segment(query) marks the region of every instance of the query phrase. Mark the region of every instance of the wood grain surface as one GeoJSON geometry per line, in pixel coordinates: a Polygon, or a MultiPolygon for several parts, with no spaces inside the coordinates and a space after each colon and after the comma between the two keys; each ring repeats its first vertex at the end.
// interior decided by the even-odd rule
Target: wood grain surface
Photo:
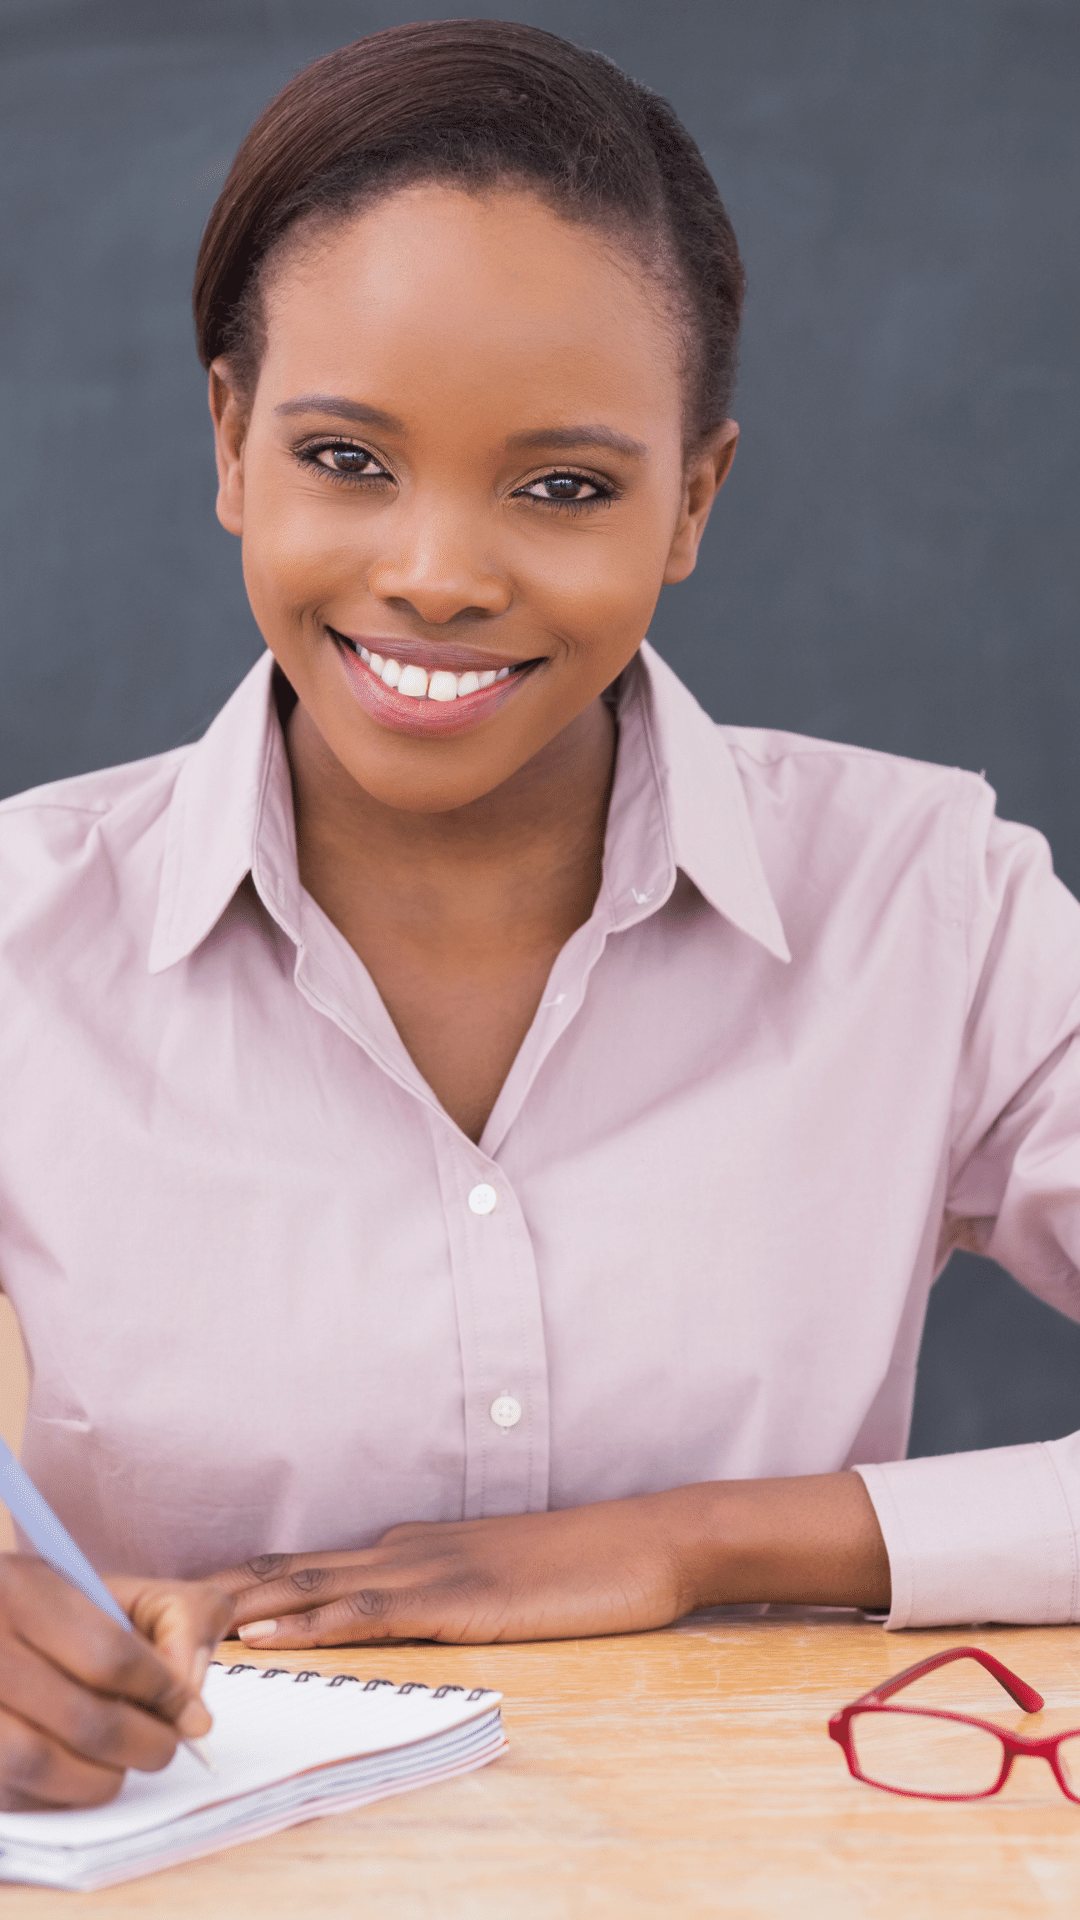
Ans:
{"type": "MultiPolygon", "coordinates": [[[[1080,1726],[1080,1628],[1001,1629],[889,1635],[855,1615],[790,1611],[765,1617],[717,1610],[655,1634],[577,1642],[470,1649],[415,1645],[268,1658],[229,1644],[228,1659],[495,1687],[503,1691],[510,1753],[477,1774],[289,1830],[99,1894],[81,1895],[7,1887],[0,1889],[1,1920],[72,1920],[72,1915],[275,1920],[358,1915],[367,1920],[629,1920],[652,1915],[797,1916],[801,1920],[921,1920],[921,1916],[1000,1919],[1080,1911],[1080,1808],[1064,1799],[1044,1762],[1019,1762],[1003,1795],[982,1804],[955,1806],[905,1800],[853,1782],[825,1729],[828,1714],[874,1682],[938,1648],[969,1639],[991,1648],[1045,1694],[1048,1706],[1027,1727],[1080,1726]]],[[[1017,1727],[1023,1719],[986,1677],[955,1670],[924,1685],[925,1703],[963,1705],[1017,1727]]]]}

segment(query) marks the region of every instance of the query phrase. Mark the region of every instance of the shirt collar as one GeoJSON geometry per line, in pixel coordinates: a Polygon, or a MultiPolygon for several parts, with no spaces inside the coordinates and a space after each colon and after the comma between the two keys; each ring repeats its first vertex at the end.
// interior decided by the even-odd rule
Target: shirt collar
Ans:
{"type": "Polygon", "coordinates": [[[267,652],[261,657],[182,764],[168,809],[159,899],[149,954],[149,972],[157,974],[190,955],[211,932],[249,872],[268,912],[294,939],[299,922],[300,894],[290,776],[273,690],[274,658],[267,652]]]}
{"type": "MultiPolygon", "coordinates": [[[[724,736],[647,642],[619,681],[620,748],[605,849],[605,882],[618,927],[645,917],[663,904],[682,868],[716,912],[783,961],[790,958],[778,912],[763,871],[739,774],[724,736]]],[[[260,659],[183,763],[169,804],[158,906],[149,952],[150,973],[160,973],[190,954],[207,937],[249,872],[267,912],[299,944],[300,896],[290,775],[273,691],[273,658],[267,653],[260,659]]]]}
{"type": "Polygon", "coordinates": [[[724,734],[648,642],[644,642],[620,683],[620,727],[632,726],[632,715],[639,713],[669,839],[673,864],[687,875],[714,910],[780,960],[791,960],[780,916],[765,875],[742,781],[724,734]]]}

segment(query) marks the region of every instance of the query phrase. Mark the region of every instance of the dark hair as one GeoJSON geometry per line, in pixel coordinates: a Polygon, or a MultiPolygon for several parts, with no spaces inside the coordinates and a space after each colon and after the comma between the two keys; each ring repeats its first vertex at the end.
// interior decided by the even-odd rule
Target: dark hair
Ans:
{"type": "Polygon", "coordinates": [[[306,216],[341,217],[370,196],[422,178],[444,178],[476,190],[509,179],[537,189],[563,216],[617,232],[637,247],[665,283],[685,341],[688,431],[694,440],[720,423],[730,406],[745,276],[731,224],[699,150],[665,101],[599,55],[548,32],[516,23],[466,19],[391,27],[326,56],[296,75],[266,108],[243,141],[207,224],[197,260],[193,302],[200,358],[205,366],[222,353],[231,357],[241,391],[253,389],[262,352],[261,268],[288,230],[306,216]]]}

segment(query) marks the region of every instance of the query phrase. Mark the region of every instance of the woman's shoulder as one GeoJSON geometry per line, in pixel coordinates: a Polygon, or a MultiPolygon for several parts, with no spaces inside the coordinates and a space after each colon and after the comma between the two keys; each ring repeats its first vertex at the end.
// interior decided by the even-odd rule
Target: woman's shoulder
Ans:
{"type": "Polygon", "coordinates": [[[670,779],[709,786],[717,762],[733,764],[752,815],[759,807],[766,817],[782,816],[786,832],[797,838],[802,828],[813,831],[823,812],[834,830],[847,814],[868,826],[896,813],[986,810],[992,815],[996,797],[982,774],[874,748],[772,727],[727,724],[712,720],[674,670],[647,643],[641,648],[642,665],[670,779]]]}
{"type": "Polygon", "coordinates": [[[827,844],[841,860],[855,843],[900,846],[915,840],[927,846],[943,837],[957,851],[960,842],[970,851],[1003,824],[995,819],[996,795],[983,774],[868,747],[772,729],[720,725],[717,729],[737,771],[756,830],[768,835],[770,827],[781,828],[789,843],[827,844]]]}
{"type": "Polygon", "coordinates": [[[940,799],[989,791],[984,775],[944,763],[928,761],[877,748],[773,728],[719,725],[717,729],[747,779],[769,784],[789,775],[809,784],[845,782],[851,785],[893,791],[899,796],[921,794],[940,799]]]}
{"type": "Polygon", "coordinates": [[[862,909],[875,924],[889,911],[906,904],[915,919],[929,914],[939,922],[990,933],[1003,914],[1025,913],[1034,924],[1064,926],[1069,940],[1076,941],[1078,904],[1054,873],[1050,848],[1039,829],[998,817],[996,792],[983,773],[858,746],[775,730],[724,726],[718,729],[739,775],[755,841],[783,917],[804,908],[850,914],[862,909]]]}
{"type": "Polygon", "coordinates": [[[906,901],[912,912],[955,926],[997,916],[1007,895],[1026,880],[1064,892],[1054,879],[1050,852],[1040,831],[998,817],[996,792],[983,773],[861,746],[774,729],[722,725],[717,729],[737,771],[757,846],[782,914],[814,902],[850,914],[860,903],[872,917],[883,911],[886,901],[906,901]]]}
{"type": "Polygon", "coordinates": [[[162,825],[178,774],[192,748],[182,747],[143,759],[50,782],[0,800],[0,922],[26,902],[28,895],[52,894],[69,879],[84,888],[96,869],[109,873],[114,890],[122,861],[162,825]]]}

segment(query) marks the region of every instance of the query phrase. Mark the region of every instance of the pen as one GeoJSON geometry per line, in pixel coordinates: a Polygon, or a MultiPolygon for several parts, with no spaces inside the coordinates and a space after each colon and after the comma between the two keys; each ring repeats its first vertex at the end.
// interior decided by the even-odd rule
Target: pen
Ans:
{"type": "MultiPolygon", "coordinates": [[[[67,1532],[4,1441],[0,1438],[0,1498],[7,1507],[12,1517],[31,1541],[42,1559],[59,1575],[125,1630],[134,1631],[132,1623],[105,1584],[67,1532]]],[[[199,1741],[190,1739],[182,1742],[210,1772],[216,1771],[199,1741]]]]}

